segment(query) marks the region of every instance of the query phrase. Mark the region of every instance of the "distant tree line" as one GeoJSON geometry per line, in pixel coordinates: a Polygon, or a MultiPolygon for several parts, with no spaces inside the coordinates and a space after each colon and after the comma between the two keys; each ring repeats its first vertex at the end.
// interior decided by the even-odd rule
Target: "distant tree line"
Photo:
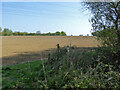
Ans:
{"type": "Polygon", "coordinates": [[[40,33],[40,31],[38,31],[35,33],[21,32],[11,32],[13,31],[7,28],[4,28],[3,32],[1,26],[0,28],[0,36],[66,36],[67,34],[63,31],[60,32],[58,31],[54,33],[48,32],[50,33],[40,33]]]}

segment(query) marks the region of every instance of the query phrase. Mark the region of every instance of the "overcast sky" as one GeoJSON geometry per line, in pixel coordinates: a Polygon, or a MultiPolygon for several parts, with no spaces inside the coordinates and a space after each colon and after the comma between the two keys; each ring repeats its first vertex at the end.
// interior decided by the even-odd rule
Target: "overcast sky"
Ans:
{"type": "Polygon", "coordinates": [[[68,35],[72,35],[71,34],[76,36],[77,35],[83,34],[84,35],[90,34],[91,28],[92,28],[88,20],[89,18],[90,20],[90,15],[87,11],[83,10],[83,5],[82,7],[81,2],[2,2],[2,28],[8,28],[12,30],[13,31],[28,32],[32,32],[41,31],[41,33],[53,32],[60,31],[65,31],[68,35]]]}

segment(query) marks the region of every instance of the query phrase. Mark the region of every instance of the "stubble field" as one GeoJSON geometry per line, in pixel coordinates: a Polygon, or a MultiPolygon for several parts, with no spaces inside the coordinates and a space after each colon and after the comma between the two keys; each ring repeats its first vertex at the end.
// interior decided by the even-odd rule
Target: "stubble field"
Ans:
{"type": "Polygon", "coordinates": [[[56,46],[59,42],[60,47],[66,46],[68,45],[80,47],[98,47],[96,46],[100,45],[95,38],[96,37],[90,36],[3,36],[2,39],[2,57],[1,56],[0,58],[2,58],[2,62],[3,66],[5,65],[14,64],[22,63],[22,62],[34,60],[39,60],[43,58],[46,58],[47,56],[47,55],[51,50],[55,50],[53,49],[57,47],[56,46]],[[46,52],[47,54],[45,54],[46,52]]]}

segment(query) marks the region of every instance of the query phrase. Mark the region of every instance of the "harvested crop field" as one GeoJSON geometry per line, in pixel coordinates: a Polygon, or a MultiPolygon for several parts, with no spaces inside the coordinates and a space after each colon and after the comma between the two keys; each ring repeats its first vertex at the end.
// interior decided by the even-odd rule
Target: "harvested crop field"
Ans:
{"type": "Polygon", "coordinates": [[[49,52],[54,50],[54,49],[59,42],[60,46],[61,47],[66,46],[68,45],[80,47],[96,47],[100,44],[96,41],[95,37],[91,36],[3,36],[2,39],[2,61],[3,65],[15,64],[25,62],[23,61],[38,60],[42,58],[46,58],[49,52]],[[40,53],[43,52],[42,54],[40,53]],[[45,54],[46,52],[47,54],[45,54]]]}

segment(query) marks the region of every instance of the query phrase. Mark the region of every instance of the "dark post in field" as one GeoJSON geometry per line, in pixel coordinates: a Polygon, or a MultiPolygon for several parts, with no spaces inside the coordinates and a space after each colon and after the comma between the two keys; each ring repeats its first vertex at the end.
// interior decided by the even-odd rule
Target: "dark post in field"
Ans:
{"type": "Polygon", "coordinates": [[[60,53],[60,45],[59,44],[55,45],[57,46],[57,61],[59,59],[60,53]]]}

